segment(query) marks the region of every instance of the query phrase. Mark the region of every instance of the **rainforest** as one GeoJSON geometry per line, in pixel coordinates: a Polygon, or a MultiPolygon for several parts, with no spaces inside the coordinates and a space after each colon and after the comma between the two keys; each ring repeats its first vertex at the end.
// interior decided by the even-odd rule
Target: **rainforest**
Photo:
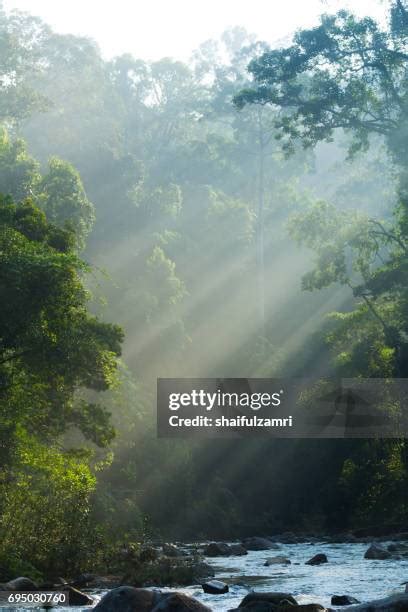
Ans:
{"type": "Polygon", "coordinates": [[[368,538],[408,532],[408,443],[406,439],[279,439],[265,436],[234,439],[158,439],[156,428],[156,386],[158,378],[223,378],[408,379],[408,7],[403,0],[382,2],[383,20],[342,6],[332,10],[323,3],[319,20],[278,41],[260,39],[242,24],[197,44],[189,59],[147,59],[128,53],[109,57],[91,37],[56,31],[41,17],[0,4],[0,578],[3,585],[19,576],[44,584],[89,573],[119,576],[134,587],[197,584],[195,567],[158,563],[154,546],[176,542],[234,542],[292,533],[291,538],[368,538]]]}

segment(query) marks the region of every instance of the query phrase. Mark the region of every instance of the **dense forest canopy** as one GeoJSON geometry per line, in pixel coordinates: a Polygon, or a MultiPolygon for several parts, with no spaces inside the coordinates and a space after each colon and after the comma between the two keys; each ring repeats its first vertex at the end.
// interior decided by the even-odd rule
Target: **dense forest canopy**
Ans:
{"type": "Polygon", "coordinates": [[[105,61],[93,40],[56,33],[41,20],[24,13],[0,11],[0,378],[1,427],[7,443],[1,445],[0,565],[9,576],[29,565],[34,572],[85,570],[90,557],[101,560],[119,543],[152,535],[193,539],[295,530],[347,529],[381,522],[401,523],[407,520],[408,449],[404,440],[228,440],[206,443],[157,440],[155,430],[155,382],[157,377],[406,376],[408,369],[408,288],[407,57],[408,16],[403,2],[392,1],[387,27],[343,12],[323,16],[317,28],[299,31],[290,46],[275,49],[238,27],[198,47],[187,64],[168,58],[151,62],[125,55],[105,61]],[[83,545],[72,548],[72,536],[83,545]]]}

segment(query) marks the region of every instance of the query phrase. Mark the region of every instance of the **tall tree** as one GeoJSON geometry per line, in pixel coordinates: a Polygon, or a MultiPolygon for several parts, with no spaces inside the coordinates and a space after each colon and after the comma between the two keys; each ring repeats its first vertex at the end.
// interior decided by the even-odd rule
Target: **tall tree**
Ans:
{"type": "MultiPolygon", "coordinates": [[[[395,373],[402,376],[407,372],[408,310],[407,276],[408,268],[408,171],[406,141],[408,126],[408,12],[402,1],[392,3],[389,30],[384,30],[370,18],[358,19],[344,10],[333,16],[323,16],[317,28],[297,32],[292,46],[267,52],[250,63],[249,70],[255,79],[255,87],[241,91],[235,98],[235,103],[241,108],[247,104],[272,104],[280,110],[275,124],[287,152],[291,151],[298,138],[308,148],[322,140],[331,141],[335,129],[347,130],[352,136],[350,155],[368,147],[372,135],[378,134],[383,137],[398,172],[398,201],[394,211],[394,221],[390,226],[377,219],[367,219],[359,236],[357,230],[328,233],[329,224],[336,228],[335,217],[326,208],[314,209],[309,216],[309,232],[301,238],[318,250],[318,269],[313,278],[309,276],[309,288],[322,287],[338,281],[351,286],[348,262],[351,251],[362,278],[356,286],[352,286],[354,295],[360,300],[357,307],[360,313],[373,318],[385,344],[393,353],[395,373]],[[319,238],[320,228],[325,230],[319,238]]],[[[350,220],[343,218],[343,226],[350,226],[350,220]]]]}

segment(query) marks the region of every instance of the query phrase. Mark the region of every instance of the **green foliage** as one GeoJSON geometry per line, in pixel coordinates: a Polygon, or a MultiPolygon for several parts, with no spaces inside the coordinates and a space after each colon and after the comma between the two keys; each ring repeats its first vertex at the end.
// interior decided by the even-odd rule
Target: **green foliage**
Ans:
{"type": "Polygon", "coordinates": [[[49,163],[48,173],[41,180],[39,187],[41,206],[45,211],[50,222],[60,226],[68,225],[72,228],[80,247],[85,246],[85,240],[91,229],[94,221],[94,207],[87,198],[78,172],[69,164],[53,157],[49,163]]]}
{"type": "Polygon", "coordinates": [[[0,420],[3,451],[0,515],[1,546],[0,557],[5,578],[13,577],[13,571],[25,569],[33,578],[77,571],[92,557],[91,547],[97,543],[90,519],[90,499],[95,486],[95,479],[89,466],[90,455],[63,449],[63,434],[73,427],[98,446],[105,446],[112,440],[114,433],[106,408],[78,397],[81,387],[101,392],[113,386],[123,335],[120,327],[102,322],[88,312],[89,295],[83,284],[83,276],[90,269],[76,254],[77,237],[82,238],[77,224],[77,235],[73,228],[84,216],[80,206],[88,206],[78,174],[70,166],[56,160],[51,161],[49,174],[42,179],[37,165],[27,154],[23,142],[11,143],[3,131],[0,160],[4,191],[15,196],[33,196],[15,204],[11,196],[0,196],[0,420]],[[52,211],[59,226],[52,223],[46,213],[33,203],[41,199],[50,217],[52,211]],[[56,214],[67,207],[72,218],[69,224],[56,214]]]}
{"type": "Polygon", "coordinates": [[[85,460],[76,457],[74,453],[64,452],[57,446],[45,446],[20,429],[16,432],[17,440],[17,448],[12,470],[11,483],[2,486],[1,518],[0,525],[1,540],[0,557],[8,567],[7,571],[11,579],[14,569],[12,559],[19,560],[20,568],[29,561],[35,569],[24,568],[32,578],[36,579],[39,573],[44,576],[57,578],[62,573],[72,573],[78,571],[92,561],[97,549],[97,543],[94,539],[89,515],[90,509],[90,498],[95,486],[95,480],[85,460]]]}

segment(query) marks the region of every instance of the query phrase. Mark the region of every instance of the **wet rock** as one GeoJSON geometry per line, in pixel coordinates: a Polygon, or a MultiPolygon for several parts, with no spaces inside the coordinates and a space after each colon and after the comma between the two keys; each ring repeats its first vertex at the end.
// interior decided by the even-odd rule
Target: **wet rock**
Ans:
{"type": "Polygon", "coordinates": [[[241,610],[245,610],[245,612],[276,612],[277,608],[276,606],[270,603],[263,601],[255,601],[250,603],[243,608],[238,608],[228,611],[231,612],[238,612],[241,610]]]}
{"type": "Polygon", "coordinates": [[[335,606],[345,606],[352,605],[360,603],[358,600],[353,597],[346,595],[333,595],[331,599],[331,604],[335,606]]]}
{"type": "Polygon", "coordinates": [[[220,542],[219,543],[213,542],[209,544],[204,548],[204,555],[212,557],[224,556],[228,556],[230,552],[230,547],[228,544],[220,542]]]}
{"type": "Polygon", "coordinates": [[[227,584],[221,581],[217,580],[212,580],[202,584],[202,586],[204,593],[213,594],[224,594],[228,592],[229,588],[227,584]]]}
{"type": "MultiPolygon", "coordinates": [[[[163,594],[158,604],[153,608],[152,612],[211,612],[211,609],[204,605],[196,599],[187,596],[181,593],[171,593],[169,594],[163,594]]],[[[143,612],[138,610],[133,612],[143,612]]]]}
{"type": "Polygon", "coordinates": [[[245,549],[253,551],[268,550],[274,549],[275,550],[279,550],[280,547],[277,544],[266,538],[260,537],[252,537],[244,540],[242,544],[245,549]]]}
{"type": "Polygon", "coordinates": [[[243,556],[248,554],[248,551],[240,544],[233,544],[229,546],[229,554],[232,556],[243,556]]]}
{"type": "MultiPolygon", "coordinates": [[[[296,605],[296,612],[319,612],[327,610],[324,606],[315,603],[309,604],[296,605]]],[[[293,612],[293,605],[289,604],[281,604],[277,609],[278,612],[293,612]]]]}
{"type": "Polygon", "coordinates": [[[365,559],[382,560],[388,559],[392,557],[392,554],[384,548],[376,544],[372,544],[365,553],[364,556],[365,559]]]}
{"type": "MultiPolygon", "coordinates": [[[[350,612],[408,612],[408,594],[399,594],[382,599],[375,600],[354,606],[350,608],[350,612]]],[[[348,612],[349,608],[344,608],[344,612],[348,612]]]]}
{"type": "Polygon", "coordinates": [[[19,577],[6,583],[5,590],[16,591],[21,591],[26,592],[39,590],[37,584],[30,579],[26,577],[19,577]]]}
{"type": "Polygon", "coordinates": [[[253,592],[246,595],[239,605],[239,608],[245,608],[254,603],[255,602],[265,602],[274,606],[286,605],[288,604],[294,606],[295,604],[297,611],[299,607],[296,601],[291,594],[278,592],[253,592]]]}
{"type": "Polygon", "coordinates": [[[162,548],[163,550],[163,554],[168,557],[181,557],[186,556],[186,553],[182,550],[173,544],[164,544],[162,548]]]}
{"type": "Polygon", "coordinates": [[[93,598],[71,586],[67,586],[69,587],[64,587],[63,591],[68,594],[68,600],[70,606],[86,606],[95,604],[93,598]]]}
{"type": "Polygon", "coordinates": [[[271,557],[265,560],[264,566],[278,565],[280,564],[287,565],[291,564],[291,562],[288,558],[281,555],[277,555],[279,556],[271,557]]]}
{"type": "Polygon", "coordinates": [[[43,591],[56,591],[61,589],[62,584],[60,583],[56,583],[52,581],[47,581],[40,583],[38,586],[38,590],[43,591]]]}
{"type": "Polygon", "coordinates": [[[256,600],[236,609],[237,610],[243,610],[246,612],[252,611],[253,612],[294,612],[294,606],[296,611],[297,612],[320,612],[326,610],[324,607],[319,604],[312,604],[296,605],[283,601],[278,606],[272,603],[260,600],[256,600]]]}
{"type": "Polygon", "coordinates": [[[139,589],[127,586],[121,586],[110,591],[103,597],[94,609],[95,612],[150,612],[157,604],[161,598],[161,593],[144,589],[139,589]]]}
{"type": "Polygon", "coordinates": [[[269,539],[273,542],[277,543],[290,544],[303,543],[308,540],[303,536],[298,535],[292,532],[284,532],[284,533],[272,536],[269,539]]]}
{"type": "MultiPolygon", "coordinates": [[[[320,604],[314,603],[309,604],[304,604],[296,606],[296,612],[320,612],[326,610],[326,608],[320,604]]],[[[282,605],[278,607],[278,612],[293,612],[293,605],[287,604],[282,606],[282,605]]]]}
{"type": "Polygon", "coordinates": [[[328,562],[327,556],[323,553],[319,553],[314,556],[305,563],[305,564],[314,566],[317,565],[323,564],[328,562]]]}

